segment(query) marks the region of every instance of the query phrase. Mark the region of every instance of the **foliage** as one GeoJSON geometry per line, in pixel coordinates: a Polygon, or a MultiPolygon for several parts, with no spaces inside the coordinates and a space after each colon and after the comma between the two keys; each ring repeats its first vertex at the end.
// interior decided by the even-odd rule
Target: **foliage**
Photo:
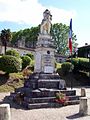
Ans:
{"type": "Polygon", "coordinates": [[[18,79],[25,79],[23,77],[23,73],[21,72],[17,72],[19,73],[10,73],[9,75],[9,79],[13,79],[11,80],[18,79]]]}
{"type": "Polygon", "coordinates": [[[4,84],[0,86],[0,92],[10,92],[15,91],[16,88],[18,88],[22,87],[24,83],[23,82],[25,81],[20,80],[17,82],[6,84],[4,84]]]}
{"type": "Polygon", "coordinates": [[[34,55],[31,53],[29,53],[25,54],[28,56],[33,60],[34,59],[34,55]]]}
{"type": "Polygon", "coordinates": [[[56,69],[61,68],[61,63],[57,63],[56,61],[55,66],[56,69]]]}
{"type": "MultiPolygon", "coordinates": [[[[52,25],[51,34],[54,41],[54,43],[56,47],[57,52],[61,54],[66,55],[69,49],[68,48],[68,38],[69,30],[69,26],[66,26],[64,23],[64,25],[61,23],[57,23],[52,25]]],[[[22,40],[22,37],[26,38],[25,39],[25,45],[26,47],[30,47],[34,48],[36,45],[38,35],[40,27],[41,26],[36,26],[38,27],[31,27],[30,29],[26,29],[18,31],[19,32],[15,32],[11,35],[13,36],[12,39],[11,43],[14,45],[16,44],[18,40],[22,40]]],[[[73,49],[75,46],[75,41],[77,40],[76,38],[76,34],[75,36],[73,32],[72,37],[73,49]]]]}
{"type": "Polygon", "coordinates": [[[38,35],[39,31],[39,26],[35,27],[32,27],[29,29],[30,28],[22,30],[21,30],[17,32],[13,32],[12,34],[13,38],[12,36],[12,42],[11,40],[12,45],[18,46],[17,45],[18,40],[22,40],[22,37],[24,37],[25,41],[25,45],[26,47],[30,47],[34,48],[36,45],[38,35]]]}
{"type": "Polygon", "coordinates": [[[11,34],[10,29],[5,30],[7,29],[5,29],[1,31],[0,37],[1,41],[5,48],[5,54],[6,52],[7,43],[11,40],[11,34]]]}
{"type": "Polygon", "coordinates": [[[72,63],[68,62],[65,62],[61,65],[61,69],[64,75],[69,73],[70,71],[71,73],[74,68],[74,65],[72,63]]]}
{"type": "Polygon", "coordinates": [[[61,67],[56,69],[56,73],[57,73],[61,76],[63,76],[63,73],[61,67]]]}
{"type": "Polygon", "coordinates": [[[12,87],[7,85],[6,83],[5,85],[1,85],[0,88],[0,92],[9,92],[14,91],[14,87],[13,89],[12,87]]]}
{"type": "MultiPolygon", "coordinates": [[[[68,48],[68,41],[69,27],[64,24],[64,25],[61,23],[55,23],[57,24],[53,24],[52,27],[51,33],[56,47],[57,52],[61,54],[66,55],[69,49],[68,48]]],[[[73,46],[74,49],[75,43],[75,42],[77,39],[76,38],[76,34],[75,36],[73,32],[72,36],[72,40],[73,46]]]]}
{"type": "Polygon", "coordinates": [[[57,93],[56,94],[56,98],[59,99],[63,99],[65,96],[66,95],[60,92],[59,92],[57,93]]]}
{"type": "Polygon", "coordinates": [[[34,67],[35,61],[36,60],[31,60],[30,66],[33,67],[34,67]]]}
{"type": "Polygon", "coordinates": [[[59,92],[57,93],[56,94],[56,102],[61,103],[63,105],[65,105],[67,100],[69,100],[69,98],[64,94],[60,92],[59,92]]]}
{"type": "Polygon", "coordinates": [[[21,57],[22,61],[22,69],[23,69],[29,65],[30,65],[31,59],[29,56],[26,55],[21,57]]]}
{"type": "Polygon", "coordinates": [[[72,63],[74,66],[74,71],[80,71],[78,70],[86,71],[90,71],[90,64],[89,59],[85,58],[74,58],[72,59],[72,63]]]}
{"type": "Polygon", "coordinates": [[[11,73],[20,71],[21,69],[21,63],[20,59],[17,58],[13,56],[7,55],[5,55],[1,57],[0,60],[0,69],[5,72],[7,73],[11,73]]]}
{"type": "Polygon", "coordinates": [[[19,58],[20,56],[18,51],[14,50],[7,50],[6,53],[6,55],[11,55],[19,58]]]}

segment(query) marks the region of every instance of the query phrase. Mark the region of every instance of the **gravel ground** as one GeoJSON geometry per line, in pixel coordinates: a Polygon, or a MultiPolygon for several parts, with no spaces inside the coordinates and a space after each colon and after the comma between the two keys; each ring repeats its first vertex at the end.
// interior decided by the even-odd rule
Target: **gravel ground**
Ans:
{"type": "MultiPolygon", "coordinates": [[[[80,117],[78,113],[79,111],[79,105],[72,105],[59,108],[42,109],[24,110],[23,108],[21,108],[17,105],[13,103],[10,103],[11,107],[11,120],[26,120],[24,119],[29,120],[90,120],[90,108],[89,110],[90,104],[90,88],[86,88],[86,93],[88,94],[86,94],[88,98],[88,115],[84,117],[80,117]]],[[[9,95],[9,93],[0,93],[0,102],[4,100],[3,99],[4,97],[9,95]]],[[[80,95],[80,88],[73,88],[77,90],[76,91],[77,95],[80,95]]],[[[8,104],[8,101],[4,101],[7,102],[8,104]]]]}

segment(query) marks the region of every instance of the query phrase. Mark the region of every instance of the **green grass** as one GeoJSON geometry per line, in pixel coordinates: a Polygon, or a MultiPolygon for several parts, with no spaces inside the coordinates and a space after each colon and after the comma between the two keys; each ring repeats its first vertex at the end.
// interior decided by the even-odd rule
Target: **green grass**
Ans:
{"type": "Polygon", "coordinates": [[[18,83],[15,83],[15,82],[11,84],[12,83],[6,84],[4,84],[0,86],[0,92],[11,92],[15,90],[15,88],[17,88],[22,87],[24,82],[21,80],[20,79],[18,83]]]}
{"type": "Polygon", "coordinates": [[[16,78],[20,79],[23,79],[23,73],[21,72],[17,73],[10,73],[9,76],[10,79],[18,79],[16,78]]]}
{"type": "Polygon", "coordinates": [[[10,72],[9,77],[5,76],[5,74],[4,73],[0,72],[0,92],[10,92],[15,90],[15,88],[18,88],[23,86],[24,84],[24,78],[22,72],[18,73],[11,73],[10,72]]]}
{"type": "Polygon", "coordinates": [[[0,92],[9,92],[14,91],[14,88],[9,86],[5,84],[6,85],[1,85],[0,88],[0,92]]]}

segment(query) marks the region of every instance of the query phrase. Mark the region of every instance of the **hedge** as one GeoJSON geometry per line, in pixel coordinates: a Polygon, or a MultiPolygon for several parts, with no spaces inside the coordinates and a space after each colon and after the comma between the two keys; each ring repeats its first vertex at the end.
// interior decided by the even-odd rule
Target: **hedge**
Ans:
{"type": "Polygon", "coordinates": [[[34,59],[34,55],[31,53],[29,53],[25,54],[28,56],[33,60],[34,59]]]}
{"type": "Polygon", "coordinates": [[[22,67],[21,62],[21,60],[13,56],[9,55],[5,55],[1,57],[0,60],[0,70],[5,71],[3,72],[10,73],[19,72],[20,71],[22,67]]]}
{"type": "Polygon", "coordinates": [[[20,56],[18,51],[14,50],[7,50],[6,53],[6,55],[11,55],[19,58],[20,56]]]}
{"type": "Polygon", "coordinates": [[[31,59],[29,56],[26,55],[21,57],[22,61],[22,69],[23,69],[29,65],[30,65],[31,59]]]}
{"type": "Polygon", "coordinates": [[[70,71],[71,73],[74,68],[74,65],[72,63],[68,62],[64,62],[63,64],[62,62],[61,68],[58,68],[57,71],[60,76],[60,72],[61,73],[64,75],[68,74],[70,71]]]}
{"type": "Polygon", "coordinates": [[[72,59],[72,63],[74,66],[74,70],[77,71],[81,70],[84,71],[90,71],[90,64],[89,59],[85,58],[74,58],[72,59]]]}

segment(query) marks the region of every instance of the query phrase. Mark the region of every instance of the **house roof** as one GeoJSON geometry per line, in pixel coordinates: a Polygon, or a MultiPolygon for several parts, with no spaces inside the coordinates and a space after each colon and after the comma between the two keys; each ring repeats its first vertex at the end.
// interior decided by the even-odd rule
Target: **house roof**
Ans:
{"type": "Polygon", "coordinates": [[[86,46],[78,47],[78,49],[85,48],[90,48],[90,45],[84,45],[86,46]]]}

